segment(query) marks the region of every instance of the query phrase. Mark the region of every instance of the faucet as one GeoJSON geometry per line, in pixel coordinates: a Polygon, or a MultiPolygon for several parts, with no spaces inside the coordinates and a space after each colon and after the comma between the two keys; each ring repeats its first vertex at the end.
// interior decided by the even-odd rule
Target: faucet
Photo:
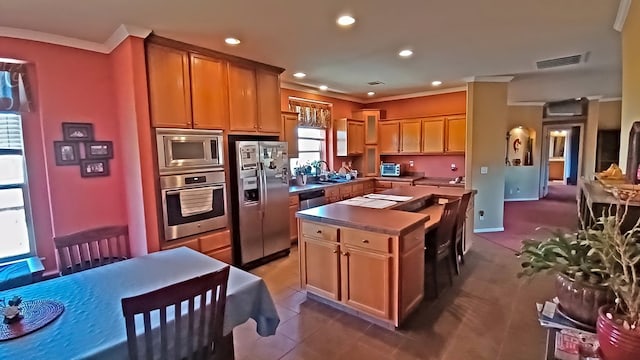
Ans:
{"type": "Polygon", "coordinates": [[[327,162],[323,160],[320,160],[316,161],[316,175],[319,177],[322,169],[322,164],[323,162],[326,166],[327,173],[328,172],[330,172],[330,170],[329,166],[327,162]]]}

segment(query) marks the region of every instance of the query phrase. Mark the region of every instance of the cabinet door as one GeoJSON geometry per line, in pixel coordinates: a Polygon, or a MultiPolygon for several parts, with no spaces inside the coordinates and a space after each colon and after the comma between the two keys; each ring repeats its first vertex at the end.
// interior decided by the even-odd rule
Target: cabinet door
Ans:
{"type": "Polygon", "coordinates": [[[225,63],[221,60],[210,58],[195,54],[190,54],[191,66],[191,87],[193,119],[193,127],[201,129],[226,129],[228,122],[228,103],[226,73],[225,63]]]}
{"type": "Polygon", "coordinates": [[[401,140],[400,153],[419,153],[421,150],[421,120],[411,120],[409,121],[404,121],[400,122],[401,130],[401,140]]]}
{"type": "Polygon", "coordinates": [[[391,255],[387,254],[380,254],[346,245],[342,245],[341,259],[342,277],[342,300],[348,305],[375,316],[387,319],[391,318],[390,304],[391,280],[391,255]]]}
{"type": "Polygon", "coordinates": [[[399,153],[400,149],[400,127],[399,122],[381,122],[379,125],[379,150],[381,154],[395,154],[399,153]]]}
{"type": "Polygon", "coordinates": [[[444,137],[445,133],[444,128],[444,118],[437,119],[433,119],[425,120],[422,123],[422,153],[434,154],[443,153],[444,151],[444,137]]]}
{"type": "Polygon", "coordinates": [[[356,155],[363,154],[364,150],[364,123],[352,121],[348,121],[347,126],[347,151],[349,155],[356,155]]]}
{"type": "Polygon", "coordinates": [[[295,215],[298,210],[298,206],[296,205],[294,206],[289,206],[289,219],[290,235],[290,239],[292,243],[296,241],[298,237],[298,231],[297,220],[295,215]]]}
{"type": "Polygon", "coordinates": [[[378,130],[379,112],[364,112],[365,119],[365,144],[369,145],[372,144],[377,144],[378,140],[378,130]]]}
{"type": "Polygon", "coordinates": [[[260,132],[273,133],[279,133],[281,132],[280,87],[279,74],[260,70],[256,70],[257,86],[258,112],[258,129],[260,132]]]}
{"type": "Polygon", "coordinates": [[[420,304],[424,296],[424,232],[421,231],[418,245],[406,250],[401,256],[401,277],[400,281],[402,285],[401,287],[399,317],[400,319],[404,319],[408,314],[420,304]]]}
{"type": "Polygon", "coordinates": [[[230,122],[229,129],[232,131],[249,131],[253,132],[258,130],[257,113],[256,80],[255,70],[232,64],[229,64],[228,68],[229,96],[229,106],[230,122]]]}
{"type": "Polygon", "coordinates": [[[338,244],[334,242],[321,241],[303,237],[303,252],[302,283],[306,290],[331,299],[339,300],[340,296],[340,270],[338,244]]]}
{"type": "Polygon", "coordinates": [[[447,132],[445,152],[450,153],[464,153],[466,144],[466,116],[461,116],[459,117],[448,117],[446,121],[447,125],[447,132]]]}
{"type": "Polygon", "coordinates": [[[288,142],[288,158],[298,158],[298,118],[297,114],[291,114],[287,113],[282,115],[282,140],[288,142]]]}
{"type": "Polygon", "coordinates": [[[147,61],[151,123],[153,127],[166,127],[191,128],[192,124],[189,66],[188,52],[152,44],[147,44],[147,61]]]}
{"type": "Polygon", "coordinates": [[[364,158],[364,176],[377,176],[379,171],[380,157],[377,145],[366,145],[365,149],[364,158]]]}

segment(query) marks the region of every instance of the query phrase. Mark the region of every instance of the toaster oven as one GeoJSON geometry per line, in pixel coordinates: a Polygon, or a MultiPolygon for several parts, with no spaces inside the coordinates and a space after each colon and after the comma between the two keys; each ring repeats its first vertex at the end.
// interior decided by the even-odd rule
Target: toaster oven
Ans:
{"type": "Polygon", "coordinates": [[[382,163],[380,166],[380,172],[381,176],[392,176],[399,177],[401,174],[401,165],[397,163],[382,163]]]}

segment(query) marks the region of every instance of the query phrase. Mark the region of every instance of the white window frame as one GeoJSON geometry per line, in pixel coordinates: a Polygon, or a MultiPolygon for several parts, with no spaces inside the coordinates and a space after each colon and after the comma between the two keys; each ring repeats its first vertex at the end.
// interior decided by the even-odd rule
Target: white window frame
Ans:
{"type": "MultiPolygon", "coordinates": [[[[17,116],[21,126],[22,148],[21,150],[13,149],[0,149],[0,155],[22,155],[23,159],[24,175],[24,179],[23,183],[10,184],[0,185],[0,190],[11,189],[21,189],[23,197],[23,210],[25,214],[25,219],[29,241],[29,252],[13,256],[4,257],[0,256],[0,264],[6,263],[34,256],[36,256],[36,244],[35,240],[33,222],[29,192],[29,185],[26,160],[24,148],[24,127],[22,121],[22,119],[19,114],[8,112],[0,112],[0,117],[9,116],[17,116]]],[[[0,247],[2,244],[0,240],[0,247]]]]}
{"type": "MultiPolygon", "coordinates": [[[[315,153],[320,152],[320,160],[327,161],[327,129],[317,128],[308,128],[311,129],[324,131],[324,135],[323,139],[312,137],[306,137],[298,135],[297,142],[298,140],[298,156],[302,153],[315,153]],[[321,147],[319,151],[304,151],[300,150],[300,140],[308,140],[321,141],[321,147]]],[[[295,167],[295,163],[291,165],[292,169],[296,168],[295,167]]],[[[292,159],[298,160],[300,158],[298,157],[292,159]]],[[[304,127],[298,127],[301,128],[306,128],[304,127]]],[[[302,165],[304,164],[299,164],[302,165]]]]}

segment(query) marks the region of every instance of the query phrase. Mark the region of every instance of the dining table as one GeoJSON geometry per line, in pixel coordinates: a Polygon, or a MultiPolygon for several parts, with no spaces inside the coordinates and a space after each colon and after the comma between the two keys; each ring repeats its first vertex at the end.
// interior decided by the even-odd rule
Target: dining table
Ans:
{"type": "MultiPolygon", "coordinates": [[[[17,288],[0,292],[0,298],[10,298],[17,295],[22,297],[24,301],[35,300],[57,300],[65,306],[64,312],[50,324],[32,333],[13,339],[0,342],[0,359],[128,359],[126,327],[120,299],[145,293],[222,269],[227,264],[186,247],[182,247],[150,254],[17,288]]],[[[251,319],[255,320],[257,333],[262,336],[274,335],[280,321],[273,300],[263,279],[231,265],[228,282],[224,320],[225,339],[232,339],[233,328],[251,319]]]]}

